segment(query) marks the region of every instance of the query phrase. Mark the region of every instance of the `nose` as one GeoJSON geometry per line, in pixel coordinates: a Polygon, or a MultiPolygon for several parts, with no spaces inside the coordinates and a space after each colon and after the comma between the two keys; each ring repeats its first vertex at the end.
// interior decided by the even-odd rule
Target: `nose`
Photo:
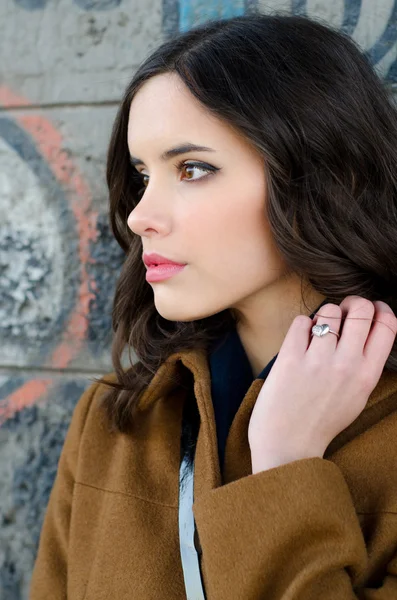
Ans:
{"type": "Polygon", "coordinates": [[[127,224],[132,232],[142,237],[150,234],[154,232],[164,235],[170,230],[171,224],[171,217],[170,212],[166,210],[167,201],[160,192],[155,196],[153,192],[153,187],[149,196],[148,187],[145,192],[144,196],[131,212],[127,219],[127,224]],[[161,202],[155,201],[156,197],[161,198],[161,202]]]}

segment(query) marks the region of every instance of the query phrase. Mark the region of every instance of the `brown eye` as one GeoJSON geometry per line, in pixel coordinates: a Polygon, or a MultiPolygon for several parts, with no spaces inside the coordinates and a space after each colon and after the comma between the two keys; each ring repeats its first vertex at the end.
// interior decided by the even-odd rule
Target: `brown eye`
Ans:
{"type": "Polygon", "coordinates": [[[205,174],[206,175],[214,170],[195,164],[197,165],[191,164],[183,164],[180,169],[183,174],[184,172],[186,180],[194,180],[201,179],[203,175],[196,177],[194,176],[195,172],[200,172],[205,174]]]}
{"type": "Polygon", "coordinates": [[[134,173],[134,178],[138,185],[140,185],[144,186],[140,188],[137,192],[137,197],[140,199],[143,195],[148,184],[149,177],[136,171],[134,173]]]}
{"type": "MultiPolygon", "coordinates": [[[[220,171],[220,167],[215,167],[206,163],[191,163],[193,162],[186,163],[182,161],[175,165],[178,171],[183,174],[182,181],[196,181],[204,178],[210,175],[214,175],[216,171],[220,171]]],[[[143,186],[138,193],[141,197],[142,196],[149,183],[150,178],[149,175],[139,172],[135,170],[135,175],[143,186]]]]}

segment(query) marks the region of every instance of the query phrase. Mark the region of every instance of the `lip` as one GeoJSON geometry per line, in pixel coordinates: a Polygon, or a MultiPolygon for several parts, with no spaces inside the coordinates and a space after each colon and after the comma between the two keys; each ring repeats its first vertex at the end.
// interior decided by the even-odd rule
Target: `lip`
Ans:
{"type": "Polygon", "coordinates": [[[173,263],[164,263],[157,266],[151,266],[147,268],[146,275],[146,280],[149,282],[158,282],[169,278],[175,275],[184,269],[186,265],[177,264],[173,263]]]}
{"type": "Polygon", "coordinates": [[[143,260],[144,264],[148,267],[163,265],[170,265],[185,266],[187,263],[180,263],[167,258],[159,254],[155,253],[143,253],[143,260]]]}

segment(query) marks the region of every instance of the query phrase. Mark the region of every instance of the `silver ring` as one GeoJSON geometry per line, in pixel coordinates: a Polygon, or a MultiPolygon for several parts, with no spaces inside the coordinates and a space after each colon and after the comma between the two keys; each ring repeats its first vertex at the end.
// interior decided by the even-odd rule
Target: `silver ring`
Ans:
{"type": "Polygon", "coordinates": [[[317,336],[317,337],[321,337],[327,334],[328,333],[332,333],[338,337],[339,338],[340,337],[339,333],[335,332],[336,331],[331,330],[328,324],[325,324],[321,325],[314,325],[311,330],[311,334],[317,336]]]}

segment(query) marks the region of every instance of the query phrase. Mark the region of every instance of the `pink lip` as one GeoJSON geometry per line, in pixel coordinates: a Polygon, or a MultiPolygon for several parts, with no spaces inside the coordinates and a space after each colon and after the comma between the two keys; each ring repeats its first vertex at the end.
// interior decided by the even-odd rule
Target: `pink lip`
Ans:
{"type": "Polygon", "coordinates": [[[149,282],[156,282],[164,280],[169,278],[178,273],[184,269],[186,265],[182,265],[167,263],[169,264],[161,264],[157,266],[152,266],[147,268],[146,275],[146,280],[149,282]]]}
{"type": "Polygon", "coordinates": [[[143,260],[145,264],[147,267],[151,267],[153,265],[158,266],[164,264],[169,264],[173,265],[184,266],[184,264],[173,261],[156,253],[145,253],[147,252],[143,253],[143,260]]]}

